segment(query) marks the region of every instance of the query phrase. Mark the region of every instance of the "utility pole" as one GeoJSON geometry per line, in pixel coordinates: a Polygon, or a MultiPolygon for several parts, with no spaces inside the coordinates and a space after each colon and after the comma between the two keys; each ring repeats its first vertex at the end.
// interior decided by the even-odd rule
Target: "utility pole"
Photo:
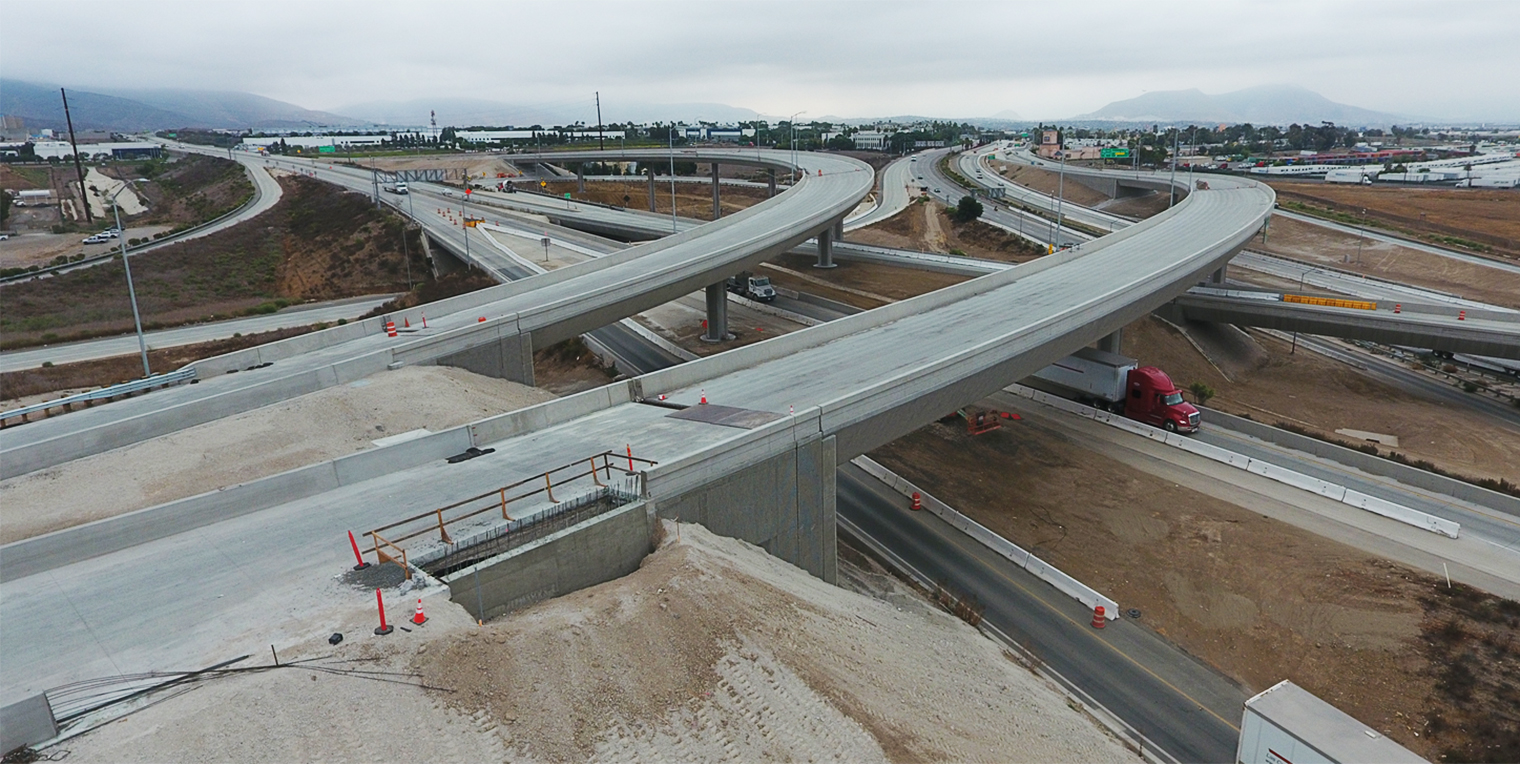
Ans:
{"type": "Polygon", "coordinates": [[[677,215],[676,209],[677,203],[675,170],[674,161],[673,138],[675,127],[673,122],[668,133],[668,139],[670,155],[670,179],[672,206],[672,219],[673,233],[678,232],[677,215]]]}
{"type": "Polygon", "coordinates": [[[1169,210],[1175,203],[1175,182],[1177,159],[1180,137],[1180,131],[1174,128],[1174,148],[1172,154],[1171,170],[1169,184],[1170,188],[1169,205],[1169,210]]]}
{"type": "Polygon", "coordinates": [[[595,91],[599,139],[599,150],[605,150],[605,144],[602,117],[600,109],[599,91],[595,91]]]}
{"type": "Polygon", "coordinates": [[[86,222],[92,222],[93,218],[87,199],[87,191],[85,185],[84,175],[78,149],[65,90],[60,88],[70,137],[70,141],[76,167],[76,172],[80,186],[81,202],[84,207],[86,222]]]}

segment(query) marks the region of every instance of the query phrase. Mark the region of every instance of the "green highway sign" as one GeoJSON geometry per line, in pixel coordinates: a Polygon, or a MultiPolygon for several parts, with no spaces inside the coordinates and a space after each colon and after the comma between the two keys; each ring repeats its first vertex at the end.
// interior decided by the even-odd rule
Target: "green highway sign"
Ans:
{"type": "Polygon", "coordinates": [[[1102,159],[1122,159],[1131,157],[1129,148],[1102,148],[1100,154],[1102,159]]]}
{"type": "Polygon", "coordinates": [[[318,146],[318,153],[335,153],[335,146],[329,145],[325,146],[318,146]]]}

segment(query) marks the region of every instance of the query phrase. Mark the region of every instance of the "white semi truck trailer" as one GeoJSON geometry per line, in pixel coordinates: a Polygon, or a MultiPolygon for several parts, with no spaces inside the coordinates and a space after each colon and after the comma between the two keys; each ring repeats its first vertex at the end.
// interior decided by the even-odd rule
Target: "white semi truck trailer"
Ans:
{"type": "Polygon", "coordinates": [[[1240,764],[1429,764],[1426,760],[1289,681],[1285,680],[1246,701],[1235,761],[1240,764]]]}

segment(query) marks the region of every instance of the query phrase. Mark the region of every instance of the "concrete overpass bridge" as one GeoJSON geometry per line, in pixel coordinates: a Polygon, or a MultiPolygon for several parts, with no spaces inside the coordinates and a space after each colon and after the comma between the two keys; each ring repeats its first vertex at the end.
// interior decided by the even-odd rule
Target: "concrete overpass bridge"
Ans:
{"type": "MultiPolygon", "coordinates": [[[[175,388],[5,430],[0,439],[0,478],[7,478],[160,435],[407,364],[442,363],[532,384],[532,348],[547,347],[705,287],[710,305],[726,306],[724,279],[814,237],[827,238],[874,185],[872,168],[854,159],[828,155],[806,155],[806,173],[788,192],[726,218],[600,258],[439,303],[197,362],[200,384],[175,388]],[[383,331],[387,320],[413,329],[392,339],[383,331]]],[[[722,149],[676,151],[676,160],[771,165],[791,170],[789,152],[722,149]]],[[[425,205],[416,216],[434,238],[467,253],[468,229],[451,225],[447,215],[425,205]]],[[[668,151],[574,152],[578,160],[669,159],[668,151]]],[[[334,170],[316,172],[367,192],[369,172],[334,170]]]]}
{"type": "Polygon", "coordinates": [[[637,457],[658,462],[644,472],[644,500],[651,515],[704,523],[716,532],[749,540],[829,581],[835,577],[835,466],[987,395],[1164,304],[1226,261],[1258,230],[1272,210],[1272,192],[1243,179],[1190,197],[1177,208],[1091,244],[865,313],[462,427],[138,513],[10,545],[0,553],[0,638],[7,646],[7,671],[0,704],[71,680],[178,665],[204,665],[268,616],[272,602],[290,606],[280,593],[303,577],[328,578],[347,552],[346,530],[372,528],[629,444],[637,457]],[[226,563],[226,549],[258,550],[258,575],[226,563]],[[441,459],[471,445],[495,452],[453,465],[441,459]]]}
{"type": "Polygon", "coordinates": [[[1174,300],[1169,311],[1180,318],[1370,341],[1383,344],[1415,347],[1499,358],[1520,359],[1520,314],[1413,303],[1396,304],[1305,295],[1288,295],[1256,290],[1205,288],[1194,289],[1174,300]]]}

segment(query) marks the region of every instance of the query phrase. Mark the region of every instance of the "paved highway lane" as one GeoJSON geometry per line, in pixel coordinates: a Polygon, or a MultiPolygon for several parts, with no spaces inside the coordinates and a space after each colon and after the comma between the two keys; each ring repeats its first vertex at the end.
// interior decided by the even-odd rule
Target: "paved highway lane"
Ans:
{"type": "Polygon", "coordinates": [[[1092,612],[943,522],[931,513],[908,511],[905,498],[855,467],[847,464],[838,471],[838,515],[889,550],[931,580],[946,582],[985,605],[984,618],[1161,749],[1180,761],[1220,762],[1232,760],[1238,733],[1238,721],[1247,692],[1214,670],[1194,660],[1152,632],[1129,619],[1112,620],[1103,631],[1090,627],[1092,612]]]}
{"type": "Polygon", "coordinates": [[[880,200],[876,208],[861,216],[847,219],[845,223],[845,232],[856,230],[890,218],[908,207],[921,184],[914,180],[914,170],[923,160],[922,153],[899,158],[888,165],[881,173],[880,200]]]}
{"type": "MultiPolygon", "coordinates": [[[[145,333],[145,339],[149,349],[159,349],[228,338],[236,333],[249,334],[322,322],[332,323],[340,319],[355,319],[391,299],[395,295],[371,295],[341,300],[291,307],[273,314],[173,328],[145,333]]],[[[139,352],[136,334],[52,346],[0,353],[0,373],[38,367],[45,362],[59,364],[91,360],[139,352]]]]}

